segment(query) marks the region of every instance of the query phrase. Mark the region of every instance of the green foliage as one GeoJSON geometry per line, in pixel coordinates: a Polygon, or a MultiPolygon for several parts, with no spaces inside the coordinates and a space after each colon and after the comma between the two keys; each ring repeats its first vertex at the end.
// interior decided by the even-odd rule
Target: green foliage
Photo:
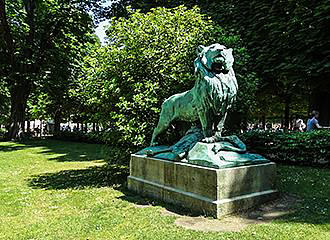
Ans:
{"type": "Polygon", "coordinates": [[[86,34],[86,42],[81,42],[73,38],[71,43],[66,48],[65,52],[59,52],[59,57],[52,66],[52,70],[46,75],[44,76],[44,80],[36,87],[28,102],[29,112],[31,119],[55,119],[60,121],[72,117],[75,119],[80,119],[84,109],[80,109],[79,97],[73,96],[70,94],[75,88],[75,82],[81,73],[81,64],[85,56],[88,54],[91,47],[98,47],[99,43],[95,35],[86,34]]]}
{"type": "Polygon", "coordinates": [[[106,133],[100,132],[94,132],[90,133],[78,132],[62,131],[54,134],[53,138],[56,139],[66,141],[78,142],[91,143],[97,143],[108,144],[110,143],[105,136],[106,136],[106,133]]]}
{"type": "Polygon", "coordinates": [[[268,0],[244,1],[227,0],[223,1],[200,1],[201,8],[208,12],[214,20],[218,22],[225,28],[232,29],[242,36],[243,40],[254,60],[251,66],[258,74],[262,80],[262,84],[259,90],[260,103],[258,107],[262,112],[265,105],[270,109],[266,112],[281,114],[285,107],[284,103],[291,107],[298,103],[304,114],[307,113],[308,100],[307,96],[315,89],[330,92],[330,86],[327,80],[330,72],[330,65],[326,63],[330,55],[328,43],[330,39],[328,35],[324,34],[328,28],[328,18],[330,9],[328,1],[317,1],[312,3],[309,1],[266,1],[268,0]],[[278,103],[282,104],[282,108],[278,108],[278,103]],[[273,98],[276,98],[274,105],[273,98]],[[306,99],[300,102],[301,98],[306,99]],[[217,7],[221,4],[221,8],[217,7]]]}
{"type": "Polygon", "coordinates": [[[130,12],[129,18],[113,18],[107,32],[109,46],[98,49],[85,59],[84,73],[78,84],[79,88],[74,91],[75,96],[80,97],[90,111],[90,119],[100,122],[118,136],[117,144],[130,142],[136,145],[143,145],[149,143],[152,130],[156,124],[159,116],[161,103],[167,98],[172,95],[192,88],[195,82],[193,62],[196,57],[195,51],[198,45],[207,45],[218,41],[229,47],[235,47],[234,52],[237,62],[238,80],[242,88],[250,91],[250,94],[240,95],[239,99],[246,104],[241,112],[247,112],[246,108],[253,106],[253,93],[256,87],[256,76],[244,70],[249,58],[246,51],[240,44],[240,40],[238,36],[226,34],[222,29],[216,26],[196,8],[188,10],[183,5],[173,9],[157,8],[145,14],[138,11],[130,12]]]}
{"type": "Polygon", "coordinates": [[[46,93],[39,93],[34,96],[34,99],[29,101],[28,104],[30,116],[31,116],[30,119],[47,119],[51,116],[49,116],[47,106],[48,106],[52,103],[51,102],[49,95],[46,93]]]}
{"type": "Polygon", "coordinates": [[[253,59],[246,67],[257,73],[261,81],[258,91],[258,103],[254,117],[277,115],[277,117],[282,115],[285,108],[290,109],[285,113],[287,121],[292,107],[294,112],[306,115],[308,106],[319,109],[326,113],[322,116],[329,122],[330,115],[324,101],[306,97],[312,95],[320,95],[320,91],[329,95],[330,91],[329,79],[330,75],[330,66],[329,62],[330,52],[329,45],[330,35],[326,33],[329,27],[330,4],[328,0],[324,0],[311,2],[306,0],[299,1],[295,0],[285,1],[252,0],[198,0],[182,0],[178,1],[168,0],[160,1],[156,0],[120,1],[124,4],[130,4],[135,8],[140,8],[147,12],[150,8],[158,6],[173,7],[183,4],[190,7],[197,5],[201,8],[202,12],[207,14],[224,29],[237,33],[242,37],[244,45],[253,59]]]}
{"type": "Polygon", "coordinates": [[[240,36],[234,34],[230,34],[226,31],[216,26],[214,30],[214,42],[216,42],[229,46],[234,49],[234,53],[235,62],[234,67],[235,73],[238,83],[239,91],[238,89],[237,98],[230,112],[231,113],[226,123],[226,128],[231,129],[236,129],[240,128],[240,123],[255,115],[257,105],[256,98],[256,93],[260,86],[260,80],[256,72],[249,67],[252,59],[248,52],[248,48],[244,47],[244,43],[240,36]]]}
{"type": "Polygon", "coordinates": [[[0,28],[1,33],[0,38],[0,87],[3,83],[10,93],[11,115],[9,119],[10,123],[8,138],[16,138],[20,127],[20,123],[25,121],[25,113],[27,109],[27,100],[32,101],[32,104],[40,102],[38,98],[43,98],[47,94],[47,103],[52,103],[53,106],[38,110],[34,109],[33,111],[45,115],[45,110],[52,108],[53,111],[63,111],[63,105],[68,102],[67,98],[66,89],[74,75],[82,51],[83,45],[87,42],[95,41],[95,37],[92,35],[93,27],[93,22],[89,10],[93,10],[90,5],[100,3],[101,0],[67,1],[59,0],[44,0],[46,1],[32,0],[26,1],[20,0],[16,1],[0,0],[0,19],[1,23],[0,28]],[[37,96],[42,93],[41,97],[37,96]],[[34,99],[31,99],[32,94],[34,99]]]}
{"type": "Polygon", "coordinates": [[[246,144],[249,150],[263,155],[272,161],[293,164],[311,165],[326,166],[330,166],[330,131],[322,130],[323,131],[303,132],[304,133],[296,132],[266,132],[253,131],[242,134],[242,139],[246,144]]]}
{"type": "Polygon", "coordinates": [[[139,12],[132,13],[129,19],[113,19],[107,32],[110,44],[109,46],[99,50],[97,58],[90,69],[91,79],[89,84],[84,83],[89,89],[82,90],[94,94],[88,100],[101,101],[102,108],[109,116],[104,119],[111,119],[110,126],[122,133],[121,141],[125,142],[129,141],[135,144],[142,144],[146,142],[145,135],[150,133],[156,122],[160,111],[160,106],[164,99],[175,93],[188,89],[194,84],[193,69],[193,62],[196,47],[200,44],[205,43],[207,38],[211,35],[212,25],[195,9],[187,11],[183,6],[174,10],[169,10],[162,8],[156,9],[146,15],[139,12]]]}
{"type": "Polygon", "coordinates": [[[2,141],[5,137],[5,130],[1,128],[0,129],[0,141],[2,141]]]}

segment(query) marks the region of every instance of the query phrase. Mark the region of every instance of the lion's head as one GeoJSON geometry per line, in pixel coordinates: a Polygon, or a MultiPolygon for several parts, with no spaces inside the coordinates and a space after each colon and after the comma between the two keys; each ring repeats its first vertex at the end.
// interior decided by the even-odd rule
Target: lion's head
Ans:
{"type": "Polygon", "coordinates": [[[200,61],[208,70],[213,72],[216,74],[221,74],[219,73],[227,74],[233,66],[234,60],[232,53],[232,49],[230,48],[228,49],[224,46],[217,43],[211,45],[207,47],[200,45],[197,49],[197,54],[200,61]]]}

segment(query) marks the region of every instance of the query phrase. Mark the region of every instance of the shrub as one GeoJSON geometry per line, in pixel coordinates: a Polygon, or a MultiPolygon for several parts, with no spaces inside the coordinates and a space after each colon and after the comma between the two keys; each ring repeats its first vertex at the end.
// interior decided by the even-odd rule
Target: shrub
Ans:
{"type": "Polygon", "coordinates": [[[220,27],[216,26],[197,8],[189,9],[181,6],[173,9],[157,8],[145,14],[138,11],[134,12],[127,18],[112,19],[107,34],[109,41],[109,45],[98,49],[91,55],[86,58],[86,64],[83,77],[80,82],[80,87],[75,94],[83,97],[82,102],[86,104],[86,109],[91,109],[93,121],[98,122],[110,129],[109,132],[116,137],[107,136],[107,139],[114,139],[112,144],[122,144],[131,143],[137,146],[147,145],[151,138],[152,131],[158,120],[161,105],[164,100],[172,95],[192,88],[195,82],[193,61],[196,57],[196,49],[199,44],[207,45],[215,42],[219,42],[235,49],[236,65],[241,73],[237,75],[242,92],[248,92],[245,97],[239,97],[246,107],[253,106],[251,98],[255,89],[255,75],[246,75],[244,71],[248,56],[245,49],[240,46],[240,37],[225,33],[220,27]],[[244,91],[245,86],[248,90],[244,91]]]}
{"type": "Polygon", "coordinates": [[[0,128],[0,141],[5,139],[5,133],[6,133],[5,129],[0,128]]]}
{"type": "Polygon", "coordinates": [[[63,131],[54,133],[53,138],[58,140],[71,141],[76,142],[95,143],[104,143],[101,139],[101,137],[94,133],[73,132],[66,131],[63,131]]]}
{"type": "MultiPolygon", "coordinates": [[[[248,151],[251,152],[260,154],[272,161],[280,163],[299,165],[330,167],[330,131],[318,131],[301,133],[295,132],[271,132],[251,131],[240,135],[240,137],[247,146],[248,151]]],[[[130,154],[138,151],[140,147],[128,144],[123,145],[115,144],[118,147],[113,147],[116,138],[113,132],[109,131],[102,132],[93,132],[89,133],[75,132],[61,132],[55,135],[54,138],[61,140],[82,142],[91,143],[100,143],[109,145],[112,150],[109,156],[111,155],[112,159],[116,159],[122,163],[128,163],[130,154]]]]}
{"type": "Polygon", "coordinates": [[[253,131],[245,133],[241,135],[242,140],[246,143],[248,150],[263,155],[272,161],[277,162],[306,165],[330,166],[330,131],[324,131],[304,132],[303,133],[297,132],[263,132],[253,131]]]}

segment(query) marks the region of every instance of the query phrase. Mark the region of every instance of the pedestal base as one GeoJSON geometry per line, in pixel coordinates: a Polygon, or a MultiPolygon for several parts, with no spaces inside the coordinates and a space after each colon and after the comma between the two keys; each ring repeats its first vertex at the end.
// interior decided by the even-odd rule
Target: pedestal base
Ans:
{"type": "Polygon", "coordinates": [[[265,202],[276,198],[278,192],[275,189],[276,167],[275,163],[268,163],[231,168],[219,169],[197,166],[181,162],[174,162],[146,157],[132,154],[131,158],[130,167],[130,175],[128,178],[128,188],[133,191],[143,196],[147,196],[158,199],[170,203],[181,206],[194,212],[217,218],[230,213],[243,210],[254,207],[265,202]]]}

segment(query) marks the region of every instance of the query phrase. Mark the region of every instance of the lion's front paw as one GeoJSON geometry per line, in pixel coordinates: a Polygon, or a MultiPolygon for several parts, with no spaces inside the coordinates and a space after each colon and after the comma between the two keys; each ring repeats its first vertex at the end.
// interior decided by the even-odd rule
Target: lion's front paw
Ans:
{"type": "Polygon", "coordinates": [[[202,139],[202,142],[207,143],[212,143],[216,142],[216,139],[213,137],[209,137],[202,139]]]}
{"type": "Polygon", "coordinates": [[[145,150],[144,153],[148,156],[153,156],[154,154],[155,153],[151,150],[145,150]]]}

